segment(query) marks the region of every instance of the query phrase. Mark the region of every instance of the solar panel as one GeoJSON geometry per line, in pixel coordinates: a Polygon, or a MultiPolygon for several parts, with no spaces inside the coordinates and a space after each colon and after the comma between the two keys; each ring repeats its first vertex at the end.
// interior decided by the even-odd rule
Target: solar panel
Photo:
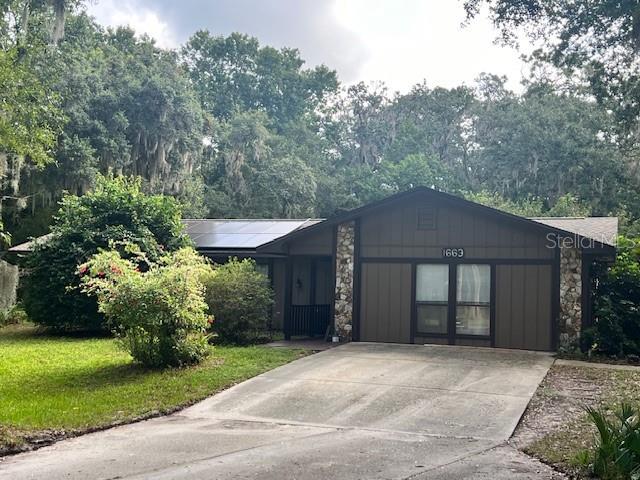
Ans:
{"type": "Polygon", "coordinates": [[[308,219],[300,220],[262,220],[258,219],[250,220],[198,219],[192,220],[184,220],[186,231],[199,249],[232,249],[236,248],[249,249],[256,248],[299,229],[316,223],[322,220],[312,220],[308,219]]]}

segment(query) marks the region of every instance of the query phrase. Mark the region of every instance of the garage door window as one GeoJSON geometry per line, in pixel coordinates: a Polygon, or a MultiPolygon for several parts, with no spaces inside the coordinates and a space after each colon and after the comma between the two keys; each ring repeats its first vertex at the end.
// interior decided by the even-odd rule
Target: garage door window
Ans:
{"type": "Polygon", "coordinates": [[[489,265],[471,265],[458,265],[456,274],[457,278],[456,309],[456,334],[490,336],[490,296],[491,270],[489,265]]]}
{"type": "Polygon", "coordinates": [[[417,319],[417,331],[420,333],[443,334],[447,334],[448,291],[449,289],[449,269],[448,265],[440,264],[424,264],[416,266],[416,297],[417,319]]]}

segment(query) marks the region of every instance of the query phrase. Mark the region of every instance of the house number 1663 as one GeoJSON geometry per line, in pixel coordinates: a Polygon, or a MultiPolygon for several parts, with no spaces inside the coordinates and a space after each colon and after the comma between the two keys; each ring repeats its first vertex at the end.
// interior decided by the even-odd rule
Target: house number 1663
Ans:
{"type": "Polygon", "coordinates": [[[464,249],[462,248],[443,248],[442,251],[442,256],[445,258],[463,258],[464,256],[464,249]]]}

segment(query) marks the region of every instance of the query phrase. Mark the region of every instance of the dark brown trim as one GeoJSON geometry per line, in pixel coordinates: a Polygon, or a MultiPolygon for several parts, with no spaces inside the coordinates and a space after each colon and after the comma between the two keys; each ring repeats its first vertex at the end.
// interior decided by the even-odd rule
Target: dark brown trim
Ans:
{"type": "Polygon", "coordinates": [[[551,294],[552,302],[551,329],[551,350],[556,351],[558,347],[559,335],[560,309],[560,250],[557,246],[555,250],[555,255],[554,262],[552,265],[552,290],[551,294]]]}
{"type": "Polygon", "coordinates": [[[293,261],[292,257],[287,257],[285,265],[285,288],[283,328],[284,332],[285,340],[290,340],[291,336],[290,332],[291,312],[292,299],[293,261]]]}
{"type": "Polygon", "coordinates": [[[501,264],[512,265],[553,265],[556,260],[552,258],[548,259],[512,258],[446,258],[436,257],[437,258],[424,257],[361,257],[359,262],[366,263],[419,263],[442,264],[482,264],[497,265],[501,264]]]}
{"type": "Polygon", "coordinates": [[[336,267],[337,257],[337,225],[333,227],[332,246],[331,262],[332,266],[332,299],[330,313],[330,321],[332,326],[331,330],[335,332],[335,311],[336,279],[337,265],[336,267]]]}
{"type": "Polygon", "coordinates": [[[413,344],[415,343],[416,332],[417,328],[417,312],[416,289],[416,268],[417,264],[415,262],[411,264],[411,303],[410,326],[410,343],[413,344]]]}
{"type": "Polygon", "coordinates": [[[448,308],[447,326],[448,340],[450,345],[455,345],[456,329],[457,285],[457,263],[449,262],[448,308]]]}
{"type": "MultiPolygon", "coordinates": [[[[477,340],[490,341],[492,336],[482,335],[457,334],[455,336],[455,340],[461,340],[459,339],[470,340],[477,340]]],[[[423,338],[449,339],[449,334],[427,333],[416,332],[416,337],[423,338]]]]}
{"type": "Polygon", "coordinates": [[[284,258],[288,255],[284,254],[266,253],[256,253],[255,250],[234,251],[226,250],[219,250],[201,249],[196,251],[200,254],[207,257],[212,258],[218,257],[227,259],[231,257],[260,259],[265,258],[284,258]]]}
{"type": "Polygon", "coordinates": [[[491,347],[495,347],[495,334],[496,312],[496,264],[491,264],[490,267],[490,337],[491,347]]]}
{"type": "Polygon", "coordinates": [[[352,309],[352,336],[353,340],[358,341],[360,338],[360,322],[361,300],[361,275],[360,252],[360,243],[361,239],[360,232],[360,220],[358,217],[354,223],[354,261],[352,301],[353,302],[352,309]]]}
{"type": "Polygon", "coordinates": [[[592,264],[594,259],[593,256],[583,251],[582,253],[581,274],[581,327],[583,332],[585,328],[590,328],[593,324],[592,309],[592,294],[591,287],[592,289],[591,272],[592,264]]]}

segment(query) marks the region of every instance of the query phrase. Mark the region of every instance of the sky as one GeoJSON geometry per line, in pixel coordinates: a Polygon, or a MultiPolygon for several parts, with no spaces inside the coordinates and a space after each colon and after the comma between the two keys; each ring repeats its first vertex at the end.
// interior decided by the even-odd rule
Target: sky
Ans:
{"type": "Polygon", "coordinates": [[[156,39],[158,46],[177,49],[195,30],[208,29],[212,34],[223,35],[236,31],[257,37],[261,43],[277,47],[296,47],[310,66],[324,64],[336,71],[344,84],[384,81],[391,91],[407,92],[414,84],[424,81],[431,87],[440,86],[449,88],[464,84],[471,85],[481,72],[507,75],[509,87],[517,90],[525,68],[518,51],[495,44],[496,32],[485,14],[464,27],[465,14],[462,0],[94,0],[87,9],[103,26],[129,25],[140,34],[145,33],[156,39]]]}

